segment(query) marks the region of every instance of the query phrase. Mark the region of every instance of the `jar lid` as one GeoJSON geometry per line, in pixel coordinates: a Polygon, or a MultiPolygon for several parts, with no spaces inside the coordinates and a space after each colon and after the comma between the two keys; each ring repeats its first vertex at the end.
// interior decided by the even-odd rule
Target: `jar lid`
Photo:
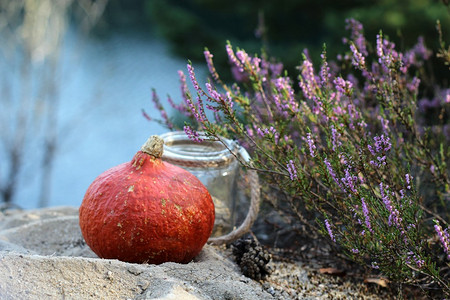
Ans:
{"type": "Polygon", "coordinates": [[[165,161],[176,165],[193,168],[214,168],[227,166],[237,160],[235,156],[239,153],[239,148],[238,144],[231,140],[220,137],[223,142],[217,141],[212,141],[206,140],[200,143],[195,142],[190,139],[189,138],[184,131],[174,131],[159,135],[164,141],[164,152],[162,158],[165,161]],[[234,156],[229,150],[236,154],[234,156]]]}

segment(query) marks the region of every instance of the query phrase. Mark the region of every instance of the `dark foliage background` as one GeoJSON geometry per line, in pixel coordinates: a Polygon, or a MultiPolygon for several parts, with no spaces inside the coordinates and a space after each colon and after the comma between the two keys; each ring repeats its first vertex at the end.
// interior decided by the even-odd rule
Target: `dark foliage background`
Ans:
{"type": "MultiPolygon", "coordinates": [[[[364,24],[366,38],[375,37],[380,30],[402,49],[410,47],[416,43],[418,35],[424,36],[426,44],[435,49],[437,44],[436,20],[440,19],[443,29],[450,28],[450,8],[445,1],[431,0],[403,0],[399,1],[381,0],[373,1],[351,0],[338,1],[320,0],[315,1],[269,0],[258,1],[244,0],[217,1],[211,0],[148,0],[143,7],[143,11],[159,33],[171,43],[174,53],[193,60],[203,59],[203,51],[206,46],[215,56],[216,68],[228,68],[224,50],[225,41],[229,40],[233,45],[246,49],[249,53],[259,53],[263,47],[270,56],[280,58],[292,74],[296,74],[294,67],[299,64],[299,55],[305,48],[309,48],[313,60],[317,62],[324,43],[327,44],[328,57],[334,59],[337,53],[342,53],[344,46],[341,39],[345,34],[345,18],[355,18],[364,24]]],[[[446,30],[444,38],[450,38],[450,31],[446,30]]]]}

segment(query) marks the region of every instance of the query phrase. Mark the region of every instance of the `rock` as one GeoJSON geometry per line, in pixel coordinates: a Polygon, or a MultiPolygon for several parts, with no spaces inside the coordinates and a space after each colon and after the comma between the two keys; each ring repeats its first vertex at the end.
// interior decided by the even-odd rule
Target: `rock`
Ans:
{"type": "Polygon", "coordinates": [[[273,299],[272,295],[265,291],[260,284],[241,275],[236,264],[214,247],[206,245],[200,254],[189,264],[165,263],[160,265],[132,264],[114,260],[98,258],[84,242],[78,224],[78,209],[70,207],[58,207],[27,211],[16,211],[0,214],[0,299],[168,299],[273,299]]]}

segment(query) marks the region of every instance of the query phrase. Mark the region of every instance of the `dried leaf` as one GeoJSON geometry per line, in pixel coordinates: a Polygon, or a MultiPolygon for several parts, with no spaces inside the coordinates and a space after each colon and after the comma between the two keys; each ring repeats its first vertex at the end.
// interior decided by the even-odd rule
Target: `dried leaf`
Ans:
{"type": "Polygon", "coordinates": [[[374,283],[385,288],[389,286],[388,285],[389,281],[387,279],[383,278],[365,278],[364,281],[366,283],[374,283]]]}
{"type": "Polygon", "coordinates": [[[345,276],[346,274],[347,273],[343,270],[342,270],[335,268],[329,267],[331,268],[323,268],[319,269],[319,271],[322,275],[323,274],[338,276],[345,276]]]}

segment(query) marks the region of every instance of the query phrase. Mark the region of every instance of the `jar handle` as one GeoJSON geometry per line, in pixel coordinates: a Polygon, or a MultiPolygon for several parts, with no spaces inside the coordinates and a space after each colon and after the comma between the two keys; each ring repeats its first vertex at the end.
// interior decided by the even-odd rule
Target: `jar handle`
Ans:
{"type": "MultiPolygon", "coordinates": [[[[250,231],[250,229],[258,216],[260,204],[260,188],[258,175],[256,170],[250,169],[248,172],[250,187],[251,198],[249,210],[248,211],[246,217],[240,226],[229,233],[225,235],[217,237],[212,237],[208,239],[208,243],[215,245],[218,245],[230,243],[238,239],[250,231]]],[[[238,154],[241,159],[245,162],[251,164],[251,160],[249,155],[243,147],[239,146],[239,150],[238,154]]]]}

